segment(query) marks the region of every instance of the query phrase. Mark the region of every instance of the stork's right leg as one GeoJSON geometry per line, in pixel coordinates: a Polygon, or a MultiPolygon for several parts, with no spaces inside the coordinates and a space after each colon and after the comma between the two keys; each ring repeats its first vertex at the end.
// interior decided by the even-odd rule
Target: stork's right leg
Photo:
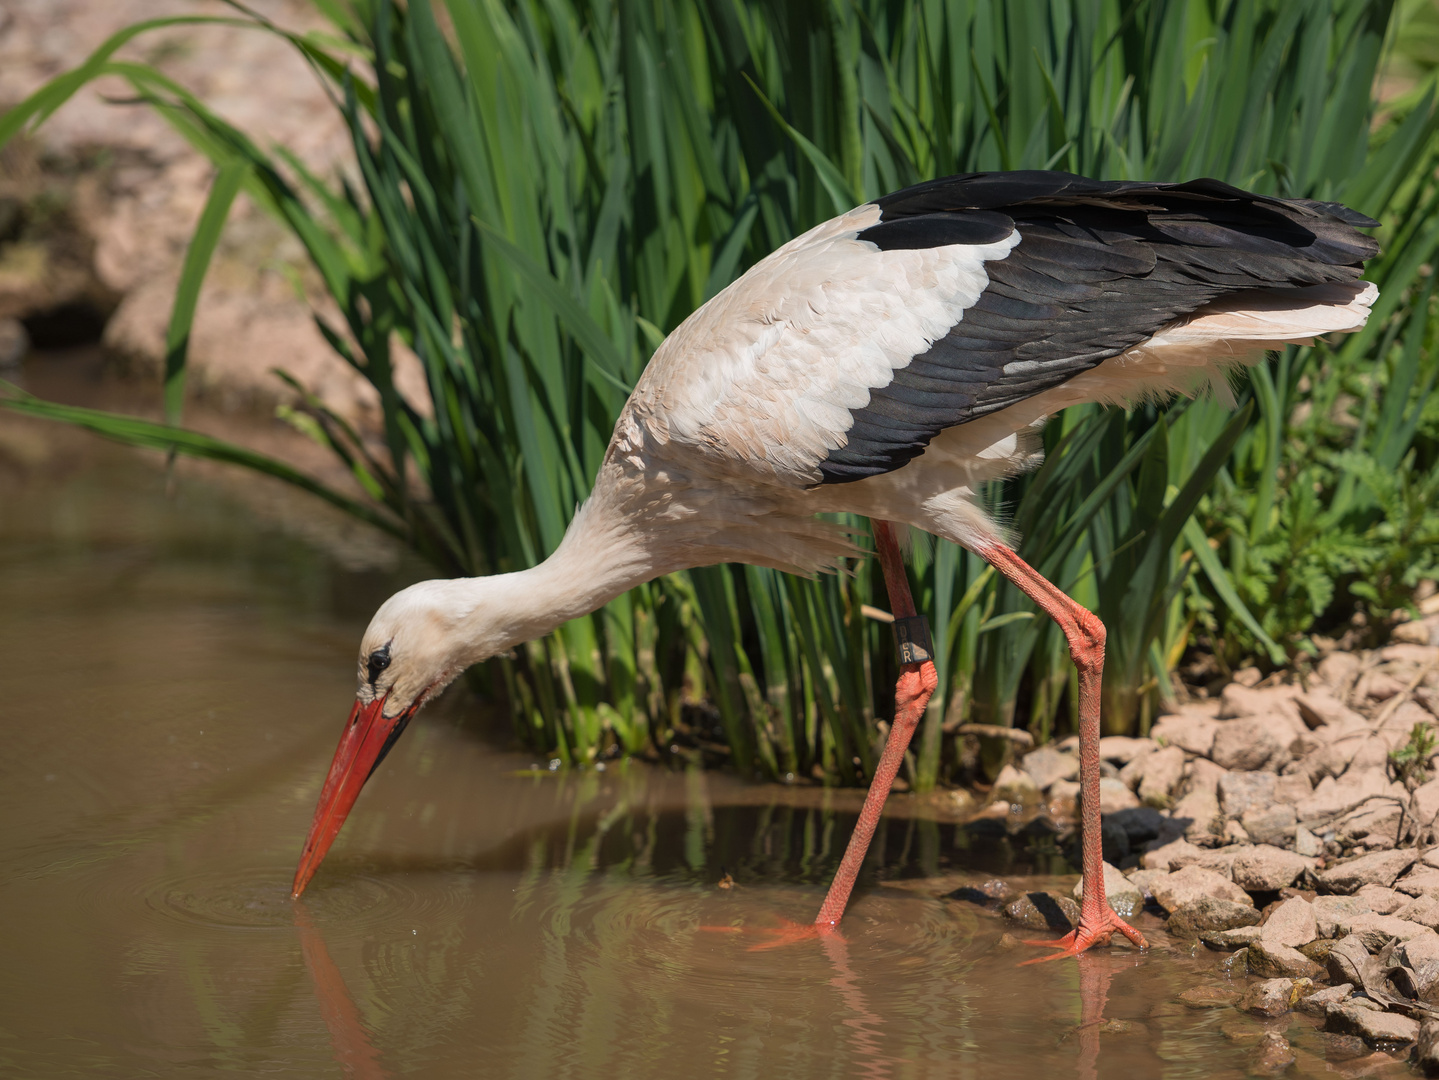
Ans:
{"type": "Polygon", "coordinates": [[[1083,894],[1079,926],[1067,936],[1051,944],[1062,951],[1044,960],[1080,953],[1093,946],[1107,943],[1115,931],[1122,933],[1141,948],[1148,946],[1142,935],[1113,912],[1107,900],[1104,884],[1100,803],[1100,696],[1104,657],[1105,629],[1099,619],[1026,564],[1014,551],[1000,544],[978,549],[978,553],[1018,587],[1062,628],[1079,675],[1079,716],[1083,894]]]}

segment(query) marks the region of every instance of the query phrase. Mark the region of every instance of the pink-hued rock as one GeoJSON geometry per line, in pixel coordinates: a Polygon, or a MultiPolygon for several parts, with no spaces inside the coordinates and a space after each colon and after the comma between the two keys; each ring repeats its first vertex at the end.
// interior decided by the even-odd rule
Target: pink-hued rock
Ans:
{"type": "Polygon", "coordinates": [[[1294,701],[1302,718],[1311,729],[1334,727],[1344,730],[1350,730],[1367,725],[1364,717],[1348,707],[1330,693],[1317,689],[1311,692],[1297,695],[1294,701]]]}
{"type": "Polygon", "coordinates": [[[1226,769],[1249,771],[1261,769],[1283,749],[1283,745],[1275,735],[1272,724],[1265,719],[1251,717],[1222,723],[1215,733],[1211,756],[1215,763],[1226,769]]]}
{"type": "Polygon", "coordinates": [[[1101,812],[1105,815],[1118,813],[1124,810],[1136,808],[1141,805],[1138,799],[1122,781],[1114,777],[1103,777],[1100,782],[1100,792],[1101,812]]]}
{"type": "Polygon", "coordinates": [[[1406,897],[1407,903],[1394,912],[1395,917],[1427,926],[1439,931],[1439,899],[1432,895],[1421,895],[1410,899],[1406,897]]]}
{"type": "Polygon", "coordinates": [[[1301,770],[1279,777],[1274,796],[1275,803],[1294,806],[1310,795],[1313,789],[1313,784],[1307,775],[1301,770]]]}
{"type": "Polygon", "coordinates": [[[1377,1011],[1352,1003],[1345,1003],[1329,1010],[1326,1017],[1325,1030],[1334,1033],[1359,1036],[1372,1045],[1396,1043],[1402,1044],[1417,1040],[1420,1026],[1418,1022],[1400,1014],[1377,1011]]]}
{"type": "Polygon", "coordinates": [[[1146,900],[1153,898],[1152,883],[1167,876],[1169,869],[1158,869],[1142,868],[1131,872],[1127,875],[1130,882],[1139,890],[1146,900]]]}
{"type": "Polygon", "coordinates": [[[1268,918],[1261,927],[1260,937],[1268,944],[1297,948],[1315,940],[1318,936],[1316,917],[1312,905],[1301,897],[1293,896],[1281,903],[1271,911],[1268,918]]]}
{"type": "Polygon", "coordinates": [[[1366,903],[1374,913],[1387,915],[1396,913],[1411,902],[1411,898],[1392,889],[1373,884],[1368,884],[1361,887],[1354,895],[1366,903]]]}
{"type": "Polygon", "coordinates": [[[1373,914],[1367,902],[1358,896],[1318,895],[1311,904],[1316,916],[1319,938],[1337,938],[1348,932],[1346,928],[1354,918],[1364,915],[1373,914]]]}
{"type": "Polygon", "coordinates": [[[1198,862],[1203,856],[1204,850],[1182,838],[1153,848],[1142,855],[1140,861],[1141,867],[1146,870],[1160,870],[1167,873],[1198,862]]]}
{"type": "Polygon", "coordinates": [[[1032,777],[1036,785],[1042,790],[1048,789],[1056,780],[1076,780],[1080,766],[1076,755],[1062,753],[1051,746],[1042,746],[1026,754],[1019,766],[1032,777]]]}
{"type": "Polygon", "coordinates": [[[1439,898],[1439,869],[1426,865],[1418,865],[1394,883],[1394,890],[1413,897],[1425,896],[1439,898]]]}
{"type": "Polygon", "coordinates": [[[1290,686],[1255,688],[1246,687],[1232,681],[1221,693],[1219,715],[1220,719],[1251,717],[1267,717],[1278,713],[1298,718],[1299,712],[1293,701],[1298,688],[1290,686]]]}
{"type": "Polygon", "coordinates": [[[1367,769],[1352,775],[1346,775],[1342,782],[1327,776],[1317,784],[1309,797],[1296,805],[1296,812],[1301,823],[1317,822],[1326,826],[1331,819],[1355,808],[1371,796],[1386,794],[1390,786],[1386,775],[1378,769],[1367,769]]]}
{"type": "Polygon", "coordinates": [[[1219,726],[1214,717],[1212,708],[1205,707],[1183,706],[1178,712],[1162,716],[1151,730],[1151,737],[1162,744],[1177,746],[1190,753],[1207,757],[1211,751],[1215,733],[1219,726]]]}
{"type": "MultiPolygon", "coordinates": [[[[1289,848],[1297,832],[1297,815],[1293,806],[1276,803],[1265,805],[1253,805],[1245,811],[1240,822],[1248,836],[1256,843],[1289,848]]],[[[1244,775],[1262,775],[1258,774],[1239,774],[1244,775]]]]}
{"type": "Polygon", "coordinates": [[[1343,696],[1351,688],[1361,669],[1362,661],[1358,655],[1348,652],[1336,651],[1323,658],[1317,667],[1318,677],[1338,696],[1343,696]]]}
{"type": "Polygon", "coordinates": [[[1251,985],[1245,992],[1236,1007],[1242,1011],[1255,1015],[1269,1017],[1279,1016],[1291,1010],[1299,998],[1293,980],[1289,978],[1273,978],[1251,985]]]}
{"type": "Polygon", "coordinates": [[[1246,962],[1249,973],[1262,978],[1302,978],[1313,979],[1323,974],[1323,968],[1295,948],[1267,941],[1263,935],[1261,926],[1261,936],[1247,946],[1246,962]]]}
{"type": "Polygon", "coordinates": [[[1273,803],[1278,779],[1272,772],[1236,772],[1227,773],[1219,779],[1217,787],[1221,811],[1231,818],[1240,818],[1252,805],[1267,806],[1273,803]]]}
{"type": "Polygon", "coordinates": [[[1125,736],[1107,736],[1101,738],[1099,744],[1100,755],[1102,759],[1111,761],[1125,766],[1140,755],[1149,753],[1158,748],[1158,743],[1152,738],[1136,738],[1125,736]]]}
{"type": "Polygon", "coordinates": [[[1248,893],[1231,881],[1212,871],[1196,866],[1188,866],[1152,883],[1151,888],[1156,901],[1167,911],[1172,911],[1203,896],[1210,896],[1252,906],[1253,902],[1248,893]]]}
{"type": "Polygon", "coordinates": [[[1393,886],[1397,878],[1416,861],[1416,854],[1411,850],[1389,850],[1373,852],[1335,865],[1319,873],[1317,879],[1321,888],[1330,892],[1344,894],[1354,894],[1365,884],[1375,884],[1387,887],[1393,886]]]}
{"type": "Polygon", "coordinates": [[[1371,954],[1376,953],[1392,941],[1404,941],[1420,935],[1432,935],[1436,932],[1421,924],[1391,916],[1368,913],[1349,917],[1347,921],[1340,919],[1335,919],[1335,930],[1339,936],[1356,936],[1371,954]]]}
{"type": "Polygon", "coordinates": [[[1215,823],[1221,813],[1217,793],[1218,780],[1227,772],[1212,762],[1200,758],[1190,761],[1185,779],[1181,785],[1179,797],[1171,809],[1171,817],[1177,821],[1189,821],[1184,831],[1187,837],[1208,837],[1216,834],[1220,827],[1215,823]]]}
{"type": "Polygon", "coordinates": [[[1315,866],[1315,860],[1269,845],[1256,845],[1235,856],[1231,863],[1230,874],[1235,883],[1246,890],[1255,891],[1275,891],[1292,885],[1315,866]]]}
{"type": "Polygon", "coordinates": [[[1184,751],[1178,747],[1170,746],[1153,751],[1142,758],[1142,770],[1137,786],[1137,794],[1141,801],[1149,805],[1165,806],[1169,804],[1170,797],[1180,784],[1184,776],[1186,761],[1184,751]]]}

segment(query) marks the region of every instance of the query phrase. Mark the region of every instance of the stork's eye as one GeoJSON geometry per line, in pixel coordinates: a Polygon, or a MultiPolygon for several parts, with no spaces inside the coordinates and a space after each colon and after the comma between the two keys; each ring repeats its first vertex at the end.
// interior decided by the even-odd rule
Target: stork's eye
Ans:
{"type": "Polygon", "coordinates": [[[367,661],[367,672],[369,682],[373,685],[381,674],[389,665],[391,660],[389,643],[371,653],[367,661]]]}

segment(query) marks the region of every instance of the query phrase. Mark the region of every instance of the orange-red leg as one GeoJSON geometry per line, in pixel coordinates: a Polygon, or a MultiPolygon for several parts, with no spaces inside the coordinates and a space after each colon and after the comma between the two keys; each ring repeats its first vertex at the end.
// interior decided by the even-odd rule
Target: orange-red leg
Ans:
{"type": "Polygon", "coordinates": [[[1076,954],[1107,942],[1116,930],[1141,948],[1148,947],[1143,935],[1116,915],[1107,901],[1103,872],[1100,799],[1100,700],[1106,632],[1100,620],[1053,585],[1006,546],[993,545],[977,552],[1032,599],[1063,630],[1079,674],[1079,718],[1083,892],[1079,924],[1074,931],[1057,941],[1032,942],[1061,950],[1043,961],[1076,954]]]}
{"type": "MultiPolygon", "coordinates": [[[[886,800],[913,734],[938,683],[937,672],[932,662],[903,664],[896,688],[896,702],[894,719],[855,829],[825,900],[815,920],[816,926],[832,926],[840,921],[879,821],[886,800]]],[[[880,563],[884,574],[892,611],[896,619],[913,617],[916,613],[893,523],[874,519],[872,527],[880,563]]]]}

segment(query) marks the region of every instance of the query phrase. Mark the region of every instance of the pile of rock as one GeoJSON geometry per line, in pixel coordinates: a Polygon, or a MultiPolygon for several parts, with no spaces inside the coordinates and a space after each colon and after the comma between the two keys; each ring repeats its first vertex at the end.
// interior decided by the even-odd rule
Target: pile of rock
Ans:
{"type": "MultiPolygon", "coordinates": [[[[1439,779],[1425,781],[1415,769],[1403,781],[1390,753],[1410,748],[1415,725],[1432,728],[1439,722],[1439,613],[1414,623],[1407,639],[1365,654],[1332,653],[1307,684],[1260,684],[1256,672],[1242,674],[1215,699],[1186,705],[1160,719],[1147,738],[1106,738],[1101,741],[1107,894],[1121,916],[1157,911],[1171,937],[1194,940],[1226,953],[1225,970],[1256,979],[1236,1002],[1242,1011],[1271,1016],[1297,1008],[1323,1016],[1327,1030],[1361,1037],[1374,1045],[1420,1041],[1421,1025],[1439,1013],[1439,848],[1434,849],[1439,812],[1439,779]]],[[[1073,821],[1078,794],[1076,740],[1034,750],[995,784],[999,801],[1041,807],[1056,822],[1073,821]]],[[[1068,898],[1030,896],[1008,904],[1006,914],[1031,926],[1054,926],[1078,915],[1068,898]]],[[[1439,1028],[1433,1029],[1434,1067],[1439,1068],[1439,1028]]]]}
{"type": "MultiPolygon", "coordinates": [[[[1219,697],[1183,705],[1158,720],[1147,738],[1102,738],[1101,802],[1106,821],[1106,857],[1124,869],[1176,871],[1192,864],[1213,871],[1251,892],[1270,892],[1307,881],[1312,885],[1342,861],[1355,856],[1433,842],[1439,810],[1439,781],[1406,787],[1391,764],[1390,754],[1407,746],[1416,725],[1433,727],[1439,719],[1439,614],[1406,625],[1427,642],[1403,641],[1366,653],[1332,653],[1321,662],[1306,687],[1289,681],[1260,685],[1257,671],[1241,672],[1219,697]]],[[[996,802],[1041,808],[1059,824],[1075,820],[1079,793],[1077,738],[1034,750],[997,778],[996,802]]],[[[1395,887],[1412,896],[1439,890],[1439,857],[1414,860],[1395,887]]]]}

